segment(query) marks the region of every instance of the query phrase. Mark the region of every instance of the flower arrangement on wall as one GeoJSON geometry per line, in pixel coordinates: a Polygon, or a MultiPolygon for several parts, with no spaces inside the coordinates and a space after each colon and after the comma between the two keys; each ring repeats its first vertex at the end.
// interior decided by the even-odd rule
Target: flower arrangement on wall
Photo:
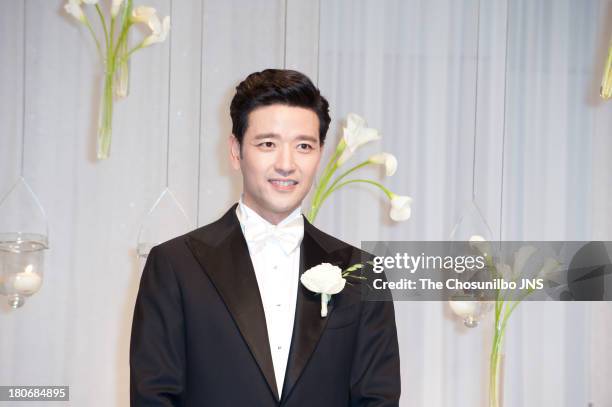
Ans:
{"type": "Polygon", "coordinates": [[[95,43],[103,70],[103,87],[100,105],[100,111],[97,141],[97,159],[102,160],[110,156],[112,133],[113,107],[114,97],[125,98],[128,94],[129,72],[129,60],[133,53],[157,43],[161,43],[167,38],[170,28],[170,17],[166,16],[161,21],[155,9],[151,7],[143,6],[133,7],[133,0],[113,0],[107,17],[96,0],[69,0],[64,6],[66,11],[88,29],[95,43]],[[151,33],[134,46],[130,47],[129,42],[129,31],[135,24],[146,24],[151,33]],[[101,42],[87,14],[95,12],[98,17],[102,38],[101,42]]]}

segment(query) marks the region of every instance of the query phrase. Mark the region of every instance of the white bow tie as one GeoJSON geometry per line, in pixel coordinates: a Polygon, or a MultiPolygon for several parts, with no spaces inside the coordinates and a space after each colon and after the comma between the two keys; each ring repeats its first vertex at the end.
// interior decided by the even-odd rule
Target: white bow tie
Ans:
{"type": "Polygon", "coordinates": [[[255,250],[261,250],[265,244],[269,239],[276,240],[286,254],[290,253],[298,247],[303,237],[303,215],[300,216],[284,224],[276,225],[266,224],[260,221],[254,220],[244,222],[244,235],[247,242],[255,246],[255,250]]]}

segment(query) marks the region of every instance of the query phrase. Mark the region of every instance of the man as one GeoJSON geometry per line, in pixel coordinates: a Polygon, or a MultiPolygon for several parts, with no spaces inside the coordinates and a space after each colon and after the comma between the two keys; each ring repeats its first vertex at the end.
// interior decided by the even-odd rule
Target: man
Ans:
{"type": "Polygon", "coordinates": [[[319,164],[330,119],[327,102],[308,78],[297,71],[268,69],[248,76],[238,87],[230,108],[233,127],[229,145],[231,164],[243,177],[243,193],[239,203],[234,205],[218,221],[154,247],[151,251],[142,276],[134,314],[130,352],[132,406],[209,406],[213,407],[272,406],[302,407],[377,406],[398,406],[400,391],[398,343],[392,302],[370,302],[361,300],[360,284],[354,282],[330,299],[327,317],[321,317],[321,296],[306,289],[298,280],[305,270],[325,262],[345,268],[361,261],[363,252],[318,230],[302,216],[300,205],[310,189],[319,164]]]}

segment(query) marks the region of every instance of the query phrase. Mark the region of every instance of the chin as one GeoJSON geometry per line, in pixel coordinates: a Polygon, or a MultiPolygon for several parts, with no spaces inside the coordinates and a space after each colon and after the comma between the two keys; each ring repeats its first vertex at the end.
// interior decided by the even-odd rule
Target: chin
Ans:
{"type": "Polygon", "coordinates": [[[287,214],[287,215],[291,212],[298,206],[299,206],[299,203],[292,203],[294,204],[290,204],[279,206],[278,205],[270,208],[271,211],[278,214],[287,214]]]}

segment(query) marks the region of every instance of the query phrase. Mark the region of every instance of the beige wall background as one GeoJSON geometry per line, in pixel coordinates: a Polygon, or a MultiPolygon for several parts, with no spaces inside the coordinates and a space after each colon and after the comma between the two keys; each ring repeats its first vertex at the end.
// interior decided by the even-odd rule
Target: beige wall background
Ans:
{"type": "MultiPolygon", "coordinates": [[[[597,96],[608,41],[612,34],[612,2],[608,0],[426,0],[135,0],[172,16],[173,26],[168,41],[132,57],[130,97],[116,104],[111,159],[95,162],[95,142],[101,74],[93,44],[85,30],[65,15],[60,0],[0,0],[0,194],[5,194],[20,175],[22,147],[24,175],[37,194],[49,217],[51,242],[43,288],[21,310],[0,309],[0,385],[70,385],[71,406],[127,406],[129,402],[128,348],[132,311],[142,266],[135,258],[136,237],[145,215],[166,184],[166,156],[168,183],[195,227],[217,219],[239,196],[241,180],[227,165],[225,144],[231,128],[228,107],[235,85],[250,72],[270,67],[295,68],[311,76],[331,102],[333,121],[328,138],[330,147],[338,140],[343,118],[355,111],[383,132],[383,140],[361,155],[381,149],[395,153],[400,163],[397,175],[385,181],[394,191],[414,197],[412,220],[398,225],[387,220],[387,205],[377,191],[350,187],[332,197],[321,211],[316,224],[325,230],[357,246],[361,240],[445,240],[471,198],[472,167],[475,162],[475,192],[495,236],[507,240],[612,240],[612,102],[603,103],[597,96]]],[[[506,406],[612,406],[612,354],[608,341],[612,334],[611,303],[522,303],[509,328],[505,378],[506,406]]],[[[485,406],[491,315],[478,330],[463,328],[442,303],[397,303],[396,307],[402,363],[403,406],[466,407],[485,406]]]]}

